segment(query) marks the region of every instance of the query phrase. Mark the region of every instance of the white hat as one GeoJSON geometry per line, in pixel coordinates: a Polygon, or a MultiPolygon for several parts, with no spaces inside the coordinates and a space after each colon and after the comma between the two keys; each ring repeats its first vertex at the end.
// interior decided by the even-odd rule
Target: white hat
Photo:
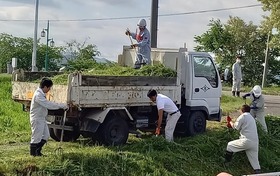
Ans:
{"type": "Polygon", "coordinates": [[[254,93],[255,97],[259,97],[261,95],[261,91],[262,91],[260,86],[258,85],[257,85],[253,87],[252,92],[254,93]]]}
{"type": "Polygon", "coordinates": [[[144,27],[146,26],[146,20],[144,19],[140,19],[137,24],[137,26],[144,27]]]}

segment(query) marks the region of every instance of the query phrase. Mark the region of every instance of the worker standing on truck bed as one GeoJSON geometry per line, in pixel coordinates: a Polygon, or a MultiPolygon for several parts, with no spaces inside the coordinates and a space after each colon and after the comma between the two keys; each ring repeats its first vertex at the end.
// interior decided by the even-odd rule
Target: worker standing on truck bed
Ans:
{"type": "Polygon", "coordinates": [[[166,140],[170,142],[173,141],[173,136],[174,130],[176,126],[177,122],[181,115],[181,114],[178,108],[174,102],[168,97],[162,94],[157,94],[156,90],[152,89],[148,92],[147,96],[151,99],[150,100],[156,103],[158,111],[158,118],[156,131],[156,135],[159,135],[162,122],[163,114],[164,111],[168,113],[168,115],[166,121],[165,132],[165,136],[166,140]]]}
{"type": "Polygon", "coordinates": [[[30,119],[32,134],[31,133],[30,151],[30,155],[35,156],[42,156],[41,150],[44,145],[47,141],[49,137],[50,136],[48,127],[46,122],[46,118],[48,114],[48,109],[52,110],[63,109],[67,109],[68,105],[67,104],[63,104],[52,102],[47,100],[46,95],[46,93],[50,90],[53,85],[53,81],[47,78],[43,78],[40,83],[40,87],[35,91],[31,101],[30,114],[30,119]]]}
{"type": "Polygon", "coordinates": [[[149,66],[151,63],[151,58],[150,54],[151,50],[150,41],[150,33],[146,27],[146,20],[141,18],[137,24],[139,31],[137,28],[136,33],[134,33],[130,32],[128,28],[125,33],[125,34],[130,36],[137,41],[137,44],[132,44],[132,48],[138,47],[138,49],[136,57],[135,68],[140,68],[142,63],[142,65],[148,64],[149,66]]]}
{"type": "Polygon", "coordinates": [[[257,128],[256,123],[254,119],[250,113],[250,106],[244,104],[241,108],[242,113],[237,119],[235,123],[234,124],[229,116],[227,118],[227,125],[229,128],[233,128],[239,130],[240,132],[240,138],[236,140],[232,141],[229,142],[227,146],[225,157],[225,163],[227,163],[231,161],[232,157],[235,152],[245,151],[249,161],[255,173],[256,174],[260,173],[260,166],[258,156],[259,146],[259,142],[257,128]]]}

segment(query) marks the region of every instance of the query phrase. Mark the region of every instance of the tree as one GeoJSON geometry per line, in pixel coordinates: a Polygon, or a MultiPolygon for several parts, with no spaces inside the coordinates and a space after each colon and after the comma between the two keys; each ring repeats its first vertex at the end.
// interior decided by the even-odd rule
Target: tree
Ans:
{"type": "Polygon", "coordinates": [[[195,42],[199,44],[198,45],[195,49],[195,50],[200,51],[211,52],[215,53],[217,61],[218,62],[219,62],[224,58],[229,58],[233,55],[231,50],[230,47],[230,43],[233,39],[232,35],[226,31],[223,25],[219,19],[217,20],[216,21],[212,19],[208,25],[211,28],[200,36],[195,36],[195,42]]]}
{"type": "Polygon", "coordinates": [[[97,49],[96,45],[92,44],[88,44],[87,45],[86,40],[82,43],[80,43],[75,40],[74,40],[70,42],[67,42],[66,46],[64,49],[64,56],[67,61],[68,61],[66,65],[67,65],[68,70],[77,70],[81,71],[93,68],[96,63],[96,62],[94,59],[94,57],[100,55],[100,53],[97,49]]]}
{"type": "Polygon", "coordinates": [[[217,56],[217,60],[220,64],[222,69],[224,69],[226,65],[232,65],[235,61],[236,55],[242,55],[243,75],[244,80],[245,84],[252,86],[255,84],[261,84],[262,78],[263,68],[262,64],[264,61],[264,53],[266,45],[267,36],[260,32],[257,26],[252,23],[253,22],[246,23],[241,19],[237,17],[230,17],[226,24],[221,24],[220,20],[211,20],[209,24],[210,28],[209,30],[200,36],[195,36],[195,41],[199,44],[195,49],[199,51],[203,51],[212,52],[217,56]]]}
{"type": "MultiPolygon", "coordinates": [[[[13,57],[17,58],[18,60],[17,67],[26,70],[31,70],[32,57],[33,39],[31,38],[25,38],[15,37],[11,35],[5,33],[1,33],[3,34],[0,34],[0,72],[4,72],[6,69],[6,64],[10,62],[13,57]]],[[[58,69],[57,62],[62,59],[62,55],[61,54],[62,48],[60,47],[50,47],[48,51],[49,51],[49,60],[50,70],[56,70],[58,69]]],[[[44,66],[46,47],[46,45],[42,44],[41,45],[38,40],[37,55],[37,59],[36,59],[38,70],[42,70],[44,66]]]]}
{"type": "Polygon", "coordinates": [[[261,28],[262,33],[271,37],[270,38],[268,45],[269,49],[268,56],[269,65],[268,63],[269,68],[268,77],[279,85],[280,81],[274,79],[274,76],[279,75],[280,75],[280,70],[275,68],[279,68],[279,60],[276,60],[276,58],[279,58],[280,54],[280,5],[280,1],[276,0],[257,0],[260,1],[263,5],[263,10],[265,11],[269,11],[271,15],[267,16],[264,16],[264,21],[262,21],[261,28]]]}

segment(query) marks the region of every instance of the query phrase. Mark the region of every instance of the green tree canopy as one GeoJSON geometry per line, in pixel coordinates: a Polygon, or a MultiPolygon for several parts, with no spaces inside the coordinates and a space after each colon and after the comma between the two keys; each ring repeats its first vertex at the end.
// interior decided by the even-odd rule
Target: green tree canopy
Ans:
{"type": "MultiPolygon", "coordinates": [[[[236,55],[242,55],[243,75],[244,83],[251,86],[255,84],[261,84],[262,79],[263,69],[262,63],[264,63],[265,53],[267,38],[267,34],[261,32],[261,28],[255,25],[251,22],[247,23],[238,17],[230,17],[226,24],[221,24],[220,20],[211,20],[209,24],[210,27],[208,31],[199,36],[195,36],[195,42],[199,43],[195,49],[199,51],[213,52],[215,54],[217,61],[221,66],[222,69],[224,69],[226,65],[232,65],[235,61],[236,55]]],[[[273,63],[276,59],[270,59],[269,62],[273,63]]],[[[270,55],[278,53],[275,51],[274,53],[270,52],[270,55]]],[[[272,66],[270,69],[272,72],[274,68],[272,66]]]]}
{"type": "MultiPolygon", "coordinates": [[[[31,70],[32,56],[33,43],[33,39],[31,38],[25,38],[15,37],[11,35],[5,33],[1,33],[0,36],[0,72],[5,72],[7,63],[10,63],[13,57],[18,58],[17,67],[26,70],[31,70]]],[[[57,62],[58,62],[62,59],[62,55],[61,54],[62,48],[60,47],[49,47],[48,51],[49,55],[49,69],[52,70],[56,70],[58,69],[57,62]]],[[[44,44],[40,44],[38,40],[36,66],[38,67],[38,70],[42,70],[44,66],[46,49],[46,45],[44,44]]]]}
{"type": "Polygon", "coordinates": [[[95,56],[99,56],[100,54],[101,53],[97,50],[97,46],[93,44],[88,44],[87,45],[86,40],[82,43],[80,43],[75,40],[74,40],[70,42],[67,42],[65,47],[64,48],[64,55],[67,61],[67,66],[68,70],[77,70],[81,71],[93,68],[96,63],[96,62],[94,59],[95,56]]]}

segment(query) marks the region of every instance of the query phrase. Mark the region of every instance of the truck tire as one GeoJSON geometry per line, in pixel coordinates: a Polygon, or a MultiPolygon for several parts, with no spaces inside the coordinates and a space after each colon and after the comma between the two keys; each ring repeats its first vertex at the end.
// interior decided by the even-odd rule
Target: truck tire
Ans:
{"type": "Polygon", "coordinates": [[[200,134],[206,131],[206,118],[204,114],[200,111],[195,111],[193,112],[192,112],[188,121],[188,130],[187,132],[189,136],[193,136],[199,134],[200,134]]]}
{"type": "Polygon", "coordinates": [[[58,139],[54,132],[54,129],[53,128],[49,128],[50,136],[50,137],[56,141],[60,141],[60,139],[58,139]]]}
{"type": "MultiPolygon", "coordinates": [[[[74,141],[78,139],[80,135],[80,133],[78,129],[79,128],[74,126],[74,131],[70,131],[64,130],[63,141],[65,142],[74,141]]],[[[61,137],[61,134],[62,130],[60,129],[49,128],[51,138],[55,140],[56,141],[60,141],[61,137]]]]}
{"type": "Polygon", "coordinates": [[[98,141],[105,145],[111,145],[115,146],[125,144],[128,138],[129,131],[127,122],[122,118],[113,116],[109,116],[99,128],[98,131],[98,141]]]}

